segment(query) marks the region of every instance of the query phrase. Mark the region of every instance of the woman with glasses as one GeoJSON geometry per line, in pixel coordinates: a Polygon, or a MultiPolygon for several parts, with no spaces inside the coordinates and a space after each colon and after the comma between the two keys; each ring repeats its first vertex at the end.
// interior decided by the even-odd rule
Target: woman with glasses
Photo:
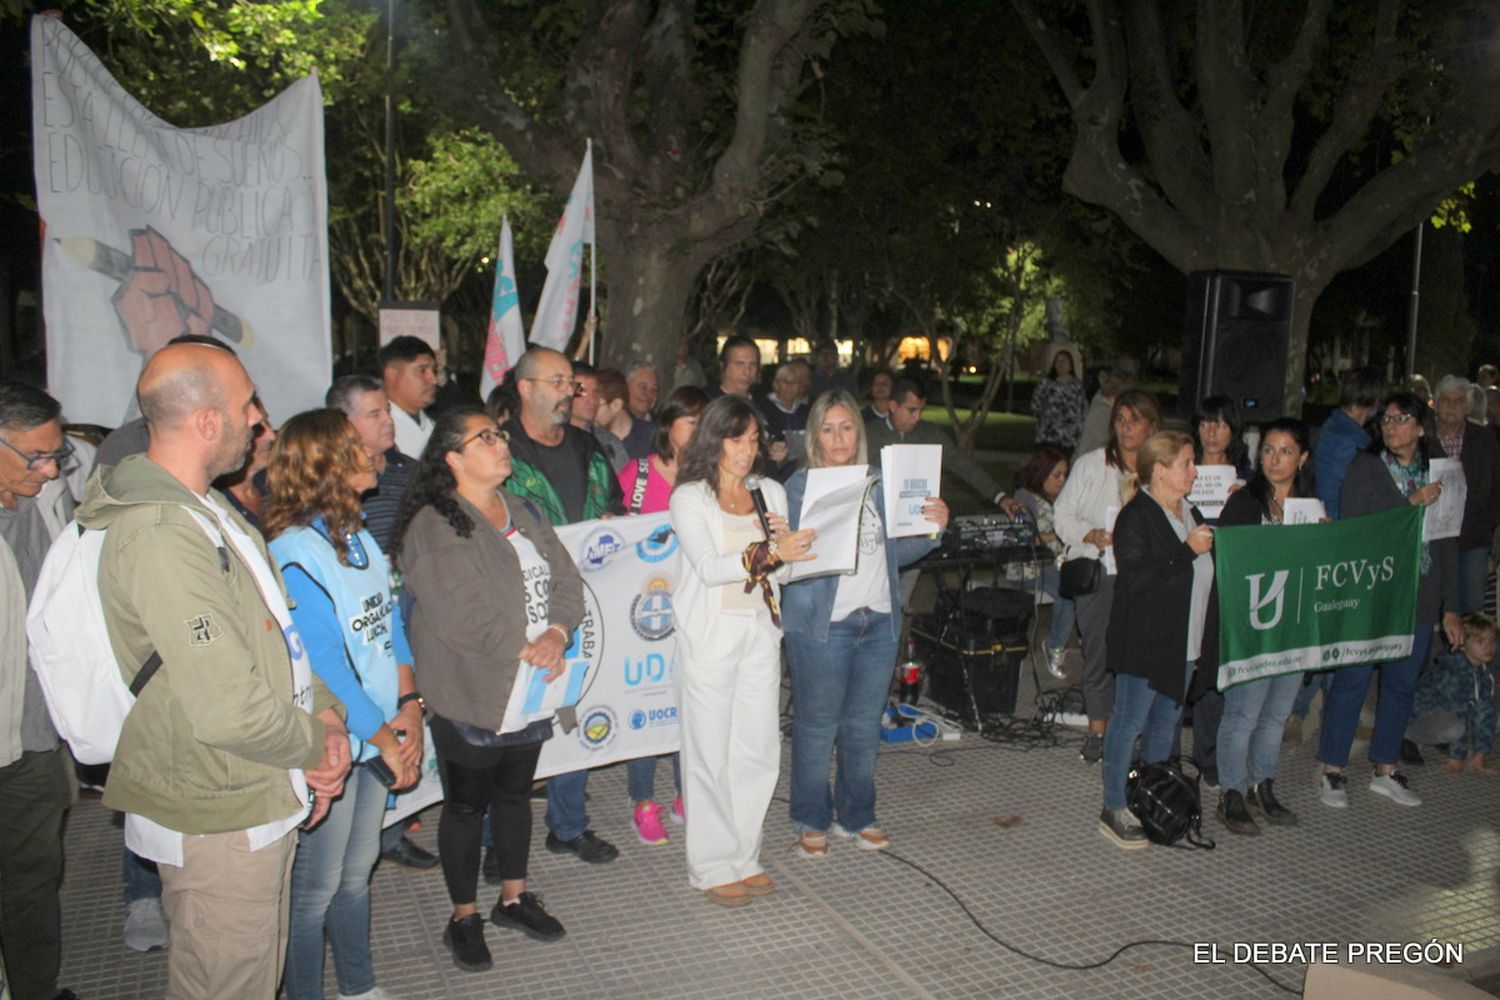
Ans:
{"type": "Polygon", "coordinates": [[[574,562],[534,503],[499,488],[511,475],[512,461],[504,433],[480,407],[453,408],[439,418],[406,491],[391,553],[414,600],[410,632],[445,791],[438,838],[443,871],[453,910],[442,939],[460,970],[481,972],[492,964],[477,903],[482,817],[489,807],[501,880],[501,897],[490,912],[491,922],[548,942],[563,937],[564,928],[526,888],[532,819],[529,795],[542,743],[551,736],[550,720],[539,720],[511,729],[505,725],[506,707],[522,662],[539,669],[549,684],[565,671],[564,654],[583,615],[582,584],[574,562]]]}
{"type": "MultiPolygon", "coordinates": [[[[1411,653],[1401,660],[1342,667],[1334,672],[1328,689],[1317,757],[1322,766],[1320,801],[1333,808],[1348,807],[1345,769],[1372,671],[1380,671],[1380,694],[1369,752],[1374,768],[1369,790],[1406,807],[1420,805],[1422,800],[1409,787],[1407,778],[1398,768],[1402,740],[1411,718],[1416,678],[1426,659],[1438,623],[1455,649],[1462,642],[1457,571],[1457,544],[1454,538],[1422,542],[1415,631],[1411,653]]],[[[1415,395],[1404,392],[1389,397],[1377,416],[1380,438],[1370,450],[1354,456],[1340,492],[1341,518],[1346,519],[1410,505],[1429,506],[1440,498],[1442,485],[1429,479],[1429,456],[1424,427],[1427,405],[1415,395]]]]}
{"type": "Polygon", "coordinates": [[[270,456],[267,477],[270,488],[261,525],[293,603],[292,615],[314,671],[345,706],[354,766],[341,797],[333,801],[322,824],[300,833],[292,874],[285,985],[290,1000],[319,1000],[323,997],[325,932],[332,949],[340,995],[361,997],[376,989],[370,943],[370,876],[377,859],[388,788],[407,788],[418,781],[422,747],[422,718],[408,647],[385,556],[362,522],[360,495],[376,486],[375,466],[352,424],[340,409],[321,409],[298,414],[284,425],[270,456]]]}

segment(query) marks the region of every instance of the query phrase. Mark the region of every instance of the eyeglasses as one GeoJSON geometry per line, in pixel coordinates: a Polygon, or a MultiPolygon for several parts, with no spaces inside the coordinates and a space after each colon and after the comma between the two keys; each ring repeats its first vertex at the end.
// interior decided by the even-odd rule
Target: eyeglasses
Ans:
{"type": "Polygon", "coordinates": [[[556,391],[561,392],[565,391],[569,394],[577,394],[580,388],[580,383],[575,379],[567,376],[557,375],[550,378],[527,377],[523,380],[543,383],[549,385],[556,391]]]}
{"type": "Polygon", "coordinates": [[[1387,413],[1380,416],[1380,423],[1385,426],[1398,425],[1404,425],[1414,420],[1414,415],[1405,413],[1399,413],[1391,414],[1387,413]]]}
{"type": "Polygon", "coordinates": [[[470,443],[477,439],[487,447],[494,447],[501,442],[509,442],[509,433],[503,429],[485,428],[466,438],[461,442],[457,450],[462,450],[470,443]]]}
{"type": "Polygon", "coordinates": [[[32,471],[42,463],[53,462],[60,470],[66,462],[75,452],[74,447],[65,441],[63,447],[56,452],[29,456],[19,450],[3,438],[0,438],[0,443],[25,461],[26,471],[32,471]]]}

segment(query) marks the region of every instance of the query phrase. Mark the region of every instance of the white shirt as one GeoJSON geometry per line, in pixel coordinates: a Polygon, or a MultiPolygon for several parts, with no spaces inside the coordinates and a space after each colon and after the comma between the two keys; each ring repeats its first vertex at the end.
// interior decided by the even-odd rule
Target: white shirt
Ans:
{"type": "Polygon", "coordinates": [[[391,409],[395,432],[395,444],[401,453],[413,459],[419,458],[431,435],[434,425],[424,412],[419,410],[415,417],[406,413],[400,406],[392,404],[391,409]]]}
{"type": "Polygon", "coordinates": [[[869,490],[866,494],[859,527],[858,551],[855,572],[839,578],[830,621],[841,622],[858,609],[867,608],[876,612],[889,613],[892,608],[883,524],[874,498],[875,490],[869,490]]]}

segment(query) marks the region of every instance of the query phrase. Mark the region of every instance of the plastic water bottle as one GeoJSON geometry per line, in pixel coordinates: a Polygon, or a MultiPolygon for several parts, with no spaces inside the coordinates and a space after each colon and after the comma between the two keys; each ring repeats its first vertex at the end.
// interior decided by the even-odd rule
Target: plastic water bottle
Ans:
{"type": "Polygon", "coordinates": [[[897,668],[899,685],[898,699],[902,704],[916,705],[919,697],[922,677],[922,663],[917,659],[915,638],[908,638],[906,658],[897,668]]]}

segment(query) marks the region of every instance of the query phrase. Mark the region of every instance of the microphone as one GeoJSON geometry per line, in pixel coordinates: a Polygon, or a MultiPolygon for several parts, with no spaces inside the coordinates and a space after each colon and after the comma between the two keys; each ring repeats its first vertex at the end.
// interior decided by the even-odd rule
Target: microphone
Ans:
{"type": "Polygon", "coordinates": [[[762,480],[759,475],[752,474],[745,477],[744,482],[748,490],[764,533],[767,540],[771,539],[771,531],[767,515],[768,510],[761,487],[762,480]]]}

